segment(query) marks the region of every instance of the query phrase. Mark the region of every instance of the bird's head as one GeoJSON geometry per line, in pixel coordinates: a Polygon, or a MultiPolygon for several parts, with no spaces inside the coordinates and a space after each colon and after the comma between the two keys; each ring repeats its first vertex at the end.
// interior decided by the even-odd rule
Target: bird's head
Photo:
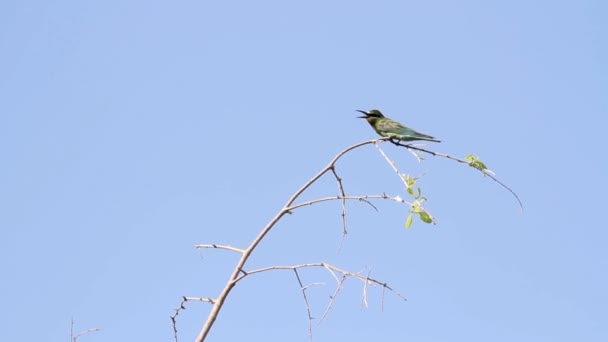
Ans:
{"type": "Polygon", "coordinates": [[[382,113],[378,110],[374,109],[372,109],[368,111],[367,112],[362,110],[356,110],[359,112],[363,114],[365,115],[363,116],[359,116],[358,118],[372,119],[373,118],[380,118],[384,117],[382,113]]]}

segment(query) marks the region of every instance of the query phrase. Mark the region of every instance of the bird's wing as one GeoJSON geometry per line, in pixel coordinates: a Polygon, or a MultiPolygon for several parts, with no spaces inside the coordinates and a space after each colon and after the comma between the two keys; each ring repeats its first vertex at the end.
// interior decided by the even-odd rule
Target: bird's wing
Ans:
{"type": "Polygon", "coordinates": [[[416,133],[415,131],[393,120],[389,119],[384,119],[386,120],[382,120],[377,123],[377,127],[380,131],[400,134],[407,135],[412,135],[416,133]]]}
{"type": "Polygon", "coordinates": [[[437,141],[434,137],[418,132],[391,119],[385,119],[378,122],[376,126],[379,133],[384,136],[391,137],[395,137],[399,138],[403,140],[424,140],[437,141]]]}

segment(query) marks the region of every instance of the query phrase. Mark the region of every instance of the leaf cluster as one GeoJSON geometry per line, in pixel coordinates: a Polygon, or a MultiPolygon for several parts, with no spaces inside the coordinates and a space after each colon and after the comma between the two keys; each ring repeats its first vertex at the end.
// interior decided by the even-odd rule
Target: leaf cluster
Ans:
{"type": "Polygon", "coordinates": [[[413,199],[410,206],[409,213],[404,226],[408,229],[412,226],[413,220],[414,215],[418,215],[419,219],[424,222],[428,224],[435,223],[433,216],[424,208],[423,203],[428,199],[424,196],[422,196],[422,190],[419,186],[415,186],[417,179],[412,177],[407,174],[401,174],[401,176],[404,181],[406,185],[406,191],[413,199]]]}

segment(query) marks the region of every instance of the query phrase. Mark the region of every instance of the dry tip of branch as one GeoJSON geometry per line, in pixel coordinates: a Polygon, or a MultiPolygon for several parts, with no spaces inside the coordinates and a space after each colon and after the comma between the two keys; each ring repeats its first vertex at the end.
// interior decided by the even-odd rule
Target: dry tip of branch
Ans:
{"type": "Polygon", "coordinates": [[[242,249],[227,245],[213,244],[199,244],[194,246],[196,247],[194,248],[201,249],[222,249],[240,253],[244,253],[244,250],[242,249]]]}
{"type": "Polygon", "coordinates": [[[99,331],[102,329],[96,328],[91,328],[80,332],[73,337],[73,342],[76,342],[78,338],[82,336],[83,335],[93,332],[99,331]]]}
{"type": "Polygon", "coordinates": [[[318,324],[320,324],[327,316],[330,310],[333,305],[335,299],[342,288],[345,280],[347,279],[348,275],[343,274],[341,279],[339,280],[338,280],[333,272],[329,269],[327,270],[336,278],[337,284],[336,288],[333,293],[330,297],[330,299],[326,307],[318,324]]]}
{"type": "Polygon", "coordinates": [[[84,335],[101,330],[100,328],[90,328],[82,331],[74,335],[74,330],[75,322],[73,318],[71,320],[70,334],[70,338],[71,342],[77,342],[78,338],[84,335]]]}

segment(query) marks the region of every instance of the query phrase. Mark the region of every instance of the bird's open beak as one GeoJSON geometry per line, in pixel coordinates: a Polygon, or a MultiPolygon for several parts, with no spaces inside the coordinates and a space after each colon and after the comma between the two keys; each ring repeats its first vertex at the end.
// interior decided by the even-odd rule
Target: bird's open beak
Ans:
{"type": "Polygon", "coordinates": [[[356,118],[366,118],[368,117],[368,113],[362,110],[356,110],[356,111],[364,114],[364,116],[360,116],[356,118]]]}

